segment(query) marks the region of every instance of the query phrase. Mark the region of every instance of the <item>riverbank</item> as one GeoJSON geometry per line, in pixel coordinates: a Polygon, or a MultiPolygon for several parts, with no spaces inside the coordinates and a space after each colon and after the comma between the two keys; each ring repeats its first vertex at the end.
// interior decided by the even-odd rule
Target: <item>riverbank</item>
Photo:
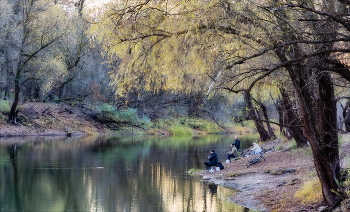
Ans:
{"type": "MultiPolygon", "coordinates": [[[[167,119],[168,123],[162,123],[160,127],[155,123],[149,124],[153,126],[138,126],[141,124],[129,123],[124,120],[117,121],[108,119],[100,119],[98,113],[86,107],[75,105],[71,105],[63,103],[50,103],[28,102],[20,106],[18,110],[18,116],[16,124],[8,121],[9,108],[7,112],[0,113],[0,137],[21,136],[61,136],[115,134],[142,134],[165,135],[171,135],[171,133],[168,125],[174,124],[177,120],[167,119]]],[[[177,131],[185,131],[190,136],[195,135],[207,134],[206,129],[202,130],[195,122],[192,127],[176,125],[178,129],[177,131]]],[[[246,131],[246,129],[242,127],[238,129],[231,128],[223,129],[215,129],[214,131],[221,133],[232,133],[246,131]]],[[[205,120],[196,120],[198,124],[203,124],[205,120]]],[[[207,124],[206,128],[210,128],[211,126],[207,124]]]]}
{"type": "MultiPolygon", "coordinates": [[[[260,144],[265,149],[277,149],[264,154],[265,160],[261,160],[247,168],[245,165],[255,156],[241,157],[228,164],[224,163],[225,169],[213,173],[205,172],[201,173],[204,181],[226,187],[235,189],[239,191],[231,199],[233,202],[257,211],[292,211],[328,211],[327,207],[322,201],[322,196],[320,184],[318,183],[316,171],[315,171],[310,147],[298,148],[290,149],[290,141],[275,140],[260,144]],[[311,182],[315,183],[307,192],[306,184],[311,182]],[[299,191],[299,197],[295,196],[299,191]]],[[[348,159],[343,156],[349,152],[350,142],[347,141],[342,143],[342,168],[349,168],[347,163],[348,159]]],[[[342,205],[333,211],[349,211],[344,201],[342,205]]]]}
{"type": "MultiPolygon", "coordinates": [[[[305,202],[306,198],[295,198],[295,192],[300,191],[305,183],[318,178],[314,169],[311,153],[311,149],[307,147],[301,149],[291,148],[291,143],[288,141],[283,141],[279,139],[260,144],[265,149],[276,149],[264,155],[266,161],[261,161],[247,168],[243,165],[254,157],[244,157],[227,164],[223,161],[225,169],[212,174],[208,173],[202,173],[204,181],[235,189],[240,191],[230,199],[237,204],[261,211],[320,211],[326,209],[318,196],[319,192],[312,191],[315,197],[305,202]]],[[[19,119],[17,124],[7,122],[6,115],[0,115],[0,137],[19,136],[64,136],[87,135],[116,134],[121,133],[112,129],[107,125],[95,119],[92,111],[82,107],[64,104],[44,103],[27,103],[20,106],[18,115],[19,119]]],[[[341,164],[342,168],[349,168],[350,157],[347,155],[350,151],[350,135],[342,135],[343,137],[341,144],[341,164]]],[[[233,129],[227,129],[227,133],[237,133],[241,134],[250,133],[247,129],[233,129]]],[[[133,133],[133,128],[124,128],[123,134],[133,133]]],[[[152,130],[152,132],[165,135],[169,132],[160,130],[158,131],[152,130]]],[[[197,130],[196,134],[206,133],[197,130]]],[[[350,211],[348,210],[342,210],[342,205],[338,211],[350,211]]]]}
{"type": "Polygon", "coordinates": [[[81,107],[74,107],[66,104],[44,103],[26,103],[21,105],[19,109],[17,123],[8,122],[6,115],[2,115],[0,121],[0,136],[4,137],[15,136],[60,136],[83,135],[106,134],[112,133],[112,131],[105,125],[93,119],[90,111],[81,107]]]}

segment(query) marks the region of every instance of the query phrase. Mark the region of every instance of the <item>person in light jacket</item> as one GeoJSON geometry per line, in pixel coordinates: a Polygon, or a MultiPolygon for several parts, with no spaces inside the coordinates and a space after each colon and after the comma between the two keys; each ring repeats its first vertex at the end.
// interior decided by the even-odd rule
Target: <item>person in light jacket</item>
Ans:
{"type": "Polygon", "coordinates": [[[253,143],[253,147],[251,149],[251,154],[260,154],[262,152],[262,148],[258,145],[259,144],[253,143]]]}

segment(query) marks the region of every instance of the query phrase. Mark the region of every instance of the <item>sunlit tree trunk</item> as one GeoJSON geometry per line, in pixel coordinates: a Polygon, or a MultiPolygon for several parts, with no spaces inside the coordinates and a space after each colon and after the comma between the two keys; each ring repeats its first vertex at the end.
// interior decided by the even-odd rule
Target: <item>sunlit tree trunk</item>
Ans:
{"type": "Polygon", "coordinates": [[[301,128],[300,127],[301,123],[298,116],[296,118],[295,113],[293,109],[292,104],[290,101],[289,95],[287,93],[284,88],[280,88],[280,92],[282,96],[282,104],[286,114],[284,122],[285,125],[287,125],[287,130],[290,130],[296,142],[298,147],[301,147],[306,145],[307,144],[307,140],[301,128]]]}
{"type": "Polygon", "coordinates": [[[263,103],[254,99],[255,101],[260,107],[262,111],[264,118],[266,122],[266,126],[268,130],[268,135],[269,139],[275,139],[276,137],[269,121],[269,119],[266,107],[263,103]]]}
{"type": "Polygon", "coordinates": [[[260,119],[255,110],[253,106],[252,99],[250,93],[247,91],[244,92],[244,97],[245,101],[249,116],[254,122],[257,130],[260,136],[260,138],[262,141],[266,141],[269,139],[269,135],[267,131],[265,129],[263,123],[260,119]]]}

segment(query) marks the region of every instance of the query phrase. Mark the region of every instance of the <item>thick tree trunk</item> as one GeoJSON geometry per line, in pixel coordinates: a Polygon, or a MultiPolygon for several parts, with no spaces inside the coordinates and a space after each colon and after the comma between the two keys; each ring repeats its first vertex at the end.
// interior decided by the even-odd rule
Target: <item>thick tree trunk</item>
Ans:
{"type": "MultiPolygon", "coordinates": [[[[273,138],[274,140],[276,137],[269,121],[269,119],[266,107],[262,102],[258,101],[255,99],[253,99],[260,107],[262,111],[263,116],[266,122],[266,126],[268,130],[268,135],[269,139],[273,138]]],[[[259,119],[261,120],[260,116],[259,119]]]]}
{"type": "Polygon", "coordinates": [[[322,186],[322,190],[325,201],[330,205],[334,205],[338,203],[340,199],[339,193],[341,193],[338,182],[340,182],[340,175],[339,152],[336,116],[336,101],[335,101],[333,85],[330,77],[328,73],[319,71],[313,71],[313,73],[304,74],[302,70],[300,70],[290,74],[297,91],[300,107],[303,117],[304,130],[305,134],[308,139],[312,149],[315,167],[322,186]],[[307,85],[312,80],[314,84],[313,86],[307,85]]]}
{"type": "Polygon", "coordinates": [[[263,123],[260,119],[256,113],[252,103],[252,100],[249,92],[247,91],[245,91],[244,96],[245,101],[248,111],[248,113],[250,117],[254,122],[258,132],[262,141],[266,141],[269,139],[269,135],[267,131],[265,129],[263,123]]]}
{"type": "Polygon", "coordinates": [[[285,120],[284,124],[289,126],[291,127],[287,127],[287,131],[291,131],[294,138],[296,142],[298,147],[302,147],[306,145],[307,143],[307,138],[305,137],[303,132],[301,128],[297,126],[301,125],[299,118],[295,116],[295,114],[293,110],[292,104],[290,101],[289,95],[287,93],[284,88],[280,88],[280,92],[282,96],[282,105],[286,113],[285,120]]]}
{"type": "Polygon", "coordinates": [[[324,72],[323,75],[320,79],[319,86],[319,99],[317,111],[318,112],[317,116],[319,119],[316,123],[316,129],[321,129],[319,136],[319,142],[318,148],[319,152],[315,151],[314,152],[319,154],[323,154],[325,156],[320,156],[324,160],[318,160],[316,167],[318,169],[318,173],[322,173],[326,171],[327,175],[322,174],[320,178],[323,188],[323,193],[325,197],[327,202],[331,204],[335,204],[339,200],[339,196],[333,192],[335,191],[339,192],[340,173],[339,154],[338,136],[337,123],[337,116],[336,101],[334,93],[333,83],[331,79],[330,74],[324,72]]]}

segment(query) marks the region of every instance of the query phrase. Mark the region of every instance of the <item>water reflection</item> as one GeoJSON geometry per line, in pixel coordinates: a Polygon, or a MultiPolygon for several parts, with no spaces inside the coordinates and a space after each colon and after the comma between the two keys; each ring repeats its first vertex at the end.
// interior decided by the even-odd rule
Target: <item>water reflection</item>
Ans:
{"type": "Polygon", "coordinates": [[[0,211],[142,211],[244,211],[245,209],[228,201],[227,198],[233,194],[232,190],[201,182],[198,177],[188,176],[184,173],[190,168],[203,169],[203,163],[209,150],[215,148],[221,161],[225,160],[224,154],[233,138],[226,136],[209,136],[201,138],[174,138],[146,137],[77,138],[59,139],[51,140],[47,138],[32,138],[28,141],[23,140],[0,140],[0,211]]]}

